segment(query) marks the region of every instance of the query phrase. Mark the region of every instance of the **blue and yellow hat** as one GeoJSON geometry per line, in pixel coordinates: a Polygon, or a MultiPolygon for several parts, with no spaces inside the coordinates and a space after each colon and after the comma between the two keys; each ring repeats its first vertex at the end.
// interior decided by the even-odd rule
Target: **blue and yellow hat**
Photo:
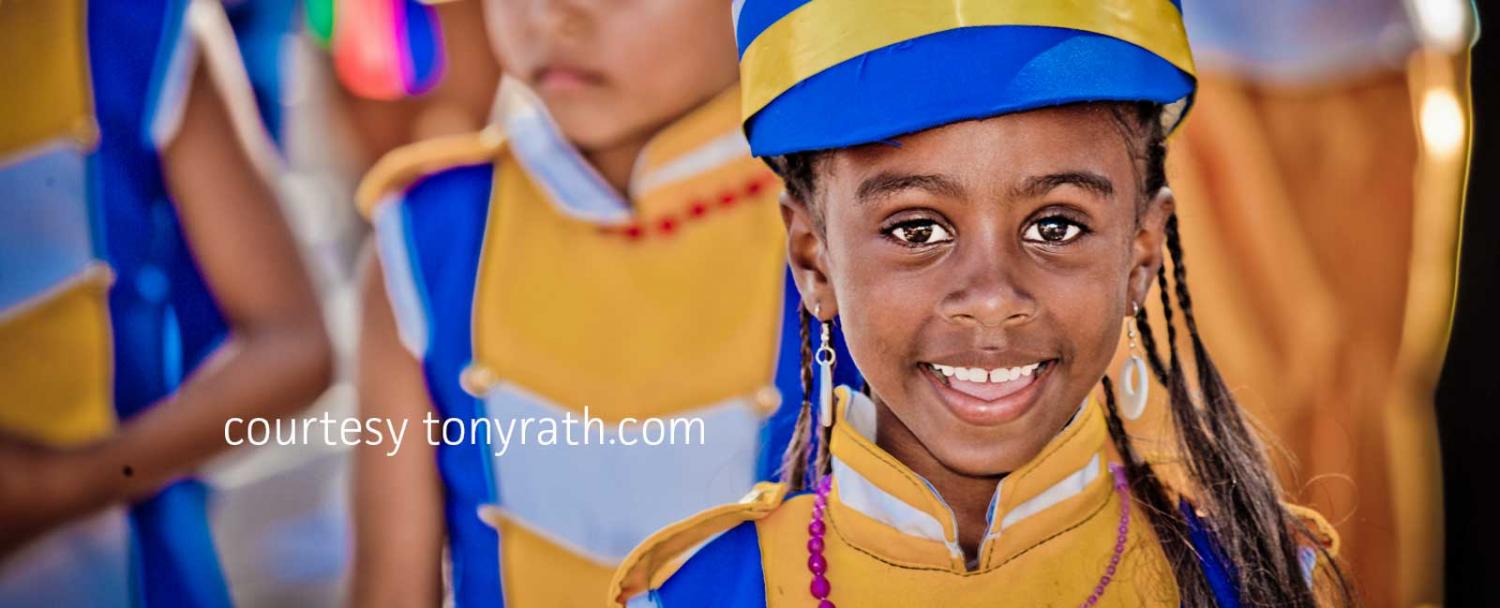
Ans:
{"type": "Polygon", "coordinates": [[[1076,102],[1093,101],[1152,101],[1168,106],[1163,119],[1169,130],[1178,124],[1195,90],[1194,68],[1178,0],[735,0],[735,26],[739,47],[744,127],[754,155],[767,156],[872,143],[954,122],[1076,102]]]}

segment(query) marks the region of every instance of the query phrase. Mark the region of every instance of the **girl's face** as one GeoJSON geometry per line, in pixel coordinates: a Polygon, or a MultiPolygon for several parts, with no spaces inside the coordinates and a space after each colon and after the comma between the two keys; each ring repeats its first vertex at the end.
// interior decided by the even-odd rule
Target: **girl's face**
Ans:
{"type": "Polygon", "coordinates": [[[737,61],[729,2],[722,0],[486,0],[486,16],[493,45],[507,74],[525,83],[541,97],[566,137],[585,150],[605,148],[653,132],[730,86],[738,78],[737,61]]]}
{"type": "Polygon", "coordinates": [[[826,319],[838,314],[852,355],[870,385],[880,409],[880,442],[895,454],[927,454],[949,470],[973,477],[1008,473],[1030,460],[1067,422],[1106,370],[1132,302],[1141,302],[1159,264],[1164,222],[1173,204],[1169,193],[1141,202],[1139,166],[1131,152],[1137,148],[1106,106],[1069,106],[953,124],[898,139],[898,145],[875,144],[828,153],[817,163],[817,193],[811,209],[794,201],[784,208],[797,280],[810,309],[819,304],[826,319]]]}

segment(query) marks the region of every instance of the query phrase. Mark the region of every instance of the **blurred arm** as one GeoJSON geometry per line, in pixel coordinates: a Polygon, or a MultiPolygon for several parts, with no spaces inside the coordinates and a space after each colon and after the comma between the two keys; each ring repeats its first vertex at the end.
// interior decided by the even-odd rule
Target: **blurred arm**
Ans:
{"type": "Polygon", "coordinates": [[[142,498],[227,448],[224,427],[229,417],[284,417],[306,406],[326,388],[332,372],[332,354],[315,293],[301,260],[299,250],[271,188],[239,143],[225,102],[201,63],[195,72],[179,133],[163,152],[164,172],[193,255],[231,330],[226,341],[175,393],[131,420],[100,448],[106,462],[130,466],[134,473],[112,487],[107,502],[142,498]]]}
{"type": "Polygon", "coordinates": [[[362,310],[357,381],[361,418],[387,418],[397,425],[408,420],[407,438],[395,454],[387,457],[387,447],[356,446],[353,497],[356,544],[351,606],[437,606],[442,602],[441,560],[444,538],[441,484],[437,469],[435,448],[426,441],[422,418],[431,408],[419,362],[399,342],[395,319],[386,294],[378,260],[372,254],[363,273],[362,310]]]}

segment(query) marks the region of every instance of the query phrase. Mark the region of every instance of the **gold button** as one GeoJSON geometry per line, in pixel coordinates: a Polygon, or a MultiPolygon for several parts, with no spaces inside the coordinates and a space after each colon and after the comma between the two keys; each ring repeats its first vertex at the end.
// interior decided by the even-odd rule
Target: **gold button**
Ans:
{"type": "Polygon", "coordinates": [[[780,391],[773,385],[767,385],[757,390],[753,397],[755,405],[765,413],[772,413],[782,404],[782,396],[780,391]]]}
{"type": "Polygon", "coordinates": [[[477,363],[472,363],[462,371],[459,379],[462,388],[471,395],[477,397],[482,397],[497,381],[495,374],[489,368],[477,363]]]}

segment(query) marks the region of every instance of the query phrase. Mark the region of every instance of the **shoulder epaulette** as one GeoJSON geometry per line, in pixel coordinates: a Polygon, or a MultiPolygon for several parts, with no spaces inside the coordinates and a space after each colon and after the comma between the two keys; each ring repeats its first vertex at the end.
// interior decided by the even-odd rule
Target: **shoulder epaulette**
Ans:
{"type": "Polygon", "coordinates": [[[611,582],[609,592],[610,606],[622,606],[632,596],[662,584],[666,578],[690,556],[690,552],[708,540],[744,522],[763,519],[779,507],[787,493],[787,484],[760,482],[737,503],[715,507],[662,529],[637,546],[621,563],[611,582]]]}
{"type": "Polygon", "coordinates": [[[411,144],[393,150],[382,157],[360,182],[355,197],[360,212],[368,218],[378,202],[393,193],[402,192],[423,177],[454,167],[485,162],[496,158],[505,142],[497,127],[493,126],[476,132],[432,139],[411,144]]]}

